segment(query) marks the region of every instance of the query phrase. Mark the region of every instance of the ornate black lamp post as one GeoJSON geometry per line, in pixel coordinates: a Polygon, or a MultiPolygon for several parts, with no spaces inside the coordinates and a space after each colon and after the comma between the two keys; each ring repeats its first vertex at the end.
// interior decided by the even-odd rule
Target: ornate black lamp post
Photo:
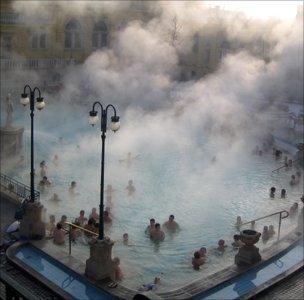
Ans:
{"type": "Polygon", "coordinates": [[[101,130],[102,134],[101,135],[102,143],[101,166],[101,173],[100,190],[100,194],[99,217],[99,234],[98,239],[103,241],[104,237],[104,220],[103,216],[104,212],[103,213],[104,205],[104,164],[105,146],[105,142],[107,126],[107,114],[110,107],[114,110],[114,116],[111,117],[111,123],[110,127],[112,131],[116,132],[120,127],[119,116],[116,115],[116,111],[115,107],[111,104],[107,105],[104,110],[102,104],[98,101],[93,103],[93,107],[89,114],[89,122],[93,127],[98,121],[98,116],[94,106],[99,105],[101,109],[101,130]]]}
{"type": "Polygon", "coordinates": [[[20,103],[25,106],[30,105],[31,128],[31,174],[30,172],[31,178],[30,182],[31,186],[31,192],[30,201],[33,202],[35,201],[34,184],[34,171],[35,173],[34,166],[34,121],[35,99],[35,92],[38,92],[38,96],[36,99],[36,109],[41,110],[45,107],[45,103],[40,91],[36,86],[33,90],[29,85],[25,85],[23,93],[21,96],[20,103]],[[29,92],[29,96],[26,92],[27,88],[29,92]]]}

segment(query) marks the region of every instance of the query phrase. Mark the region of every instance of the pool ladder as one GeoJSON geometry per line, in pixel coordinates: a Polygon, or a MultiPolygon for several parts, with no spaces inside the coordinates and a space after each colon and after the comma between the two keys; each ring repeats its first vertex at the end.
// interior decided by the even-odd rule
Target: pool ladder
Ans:
{"type": "Polygon", "coordinates": [[[281,211],[276,212],[259,218],[252,220],[248,222],[243,223],[238,227],[240,228],[242,226],[247,225],[260,220],[265,219],[272,216],[279,215],[279,219],[278,234],[278,241],[280,237],[281,227],[282,219],[284,219],[288,217],[289,216],[289,212],[285,210],[281,210],[281,211]]]}

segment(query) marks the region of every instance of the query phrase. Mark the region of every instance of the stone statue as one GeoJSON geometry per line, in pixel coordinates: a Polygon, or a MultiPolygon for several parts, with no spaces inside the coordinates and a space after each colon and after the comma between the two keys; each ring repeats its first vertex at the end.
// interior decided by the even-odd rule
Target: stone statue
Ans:
{"type": "Polygon", "coordinates": [[[12,119],[13,111],[13,105],[11,99],[11,94],[9,93],[6,98],[6,112],[7,114],[5,127],[7,128],[12,127],[12,121],[13,117],[12,119]]]}

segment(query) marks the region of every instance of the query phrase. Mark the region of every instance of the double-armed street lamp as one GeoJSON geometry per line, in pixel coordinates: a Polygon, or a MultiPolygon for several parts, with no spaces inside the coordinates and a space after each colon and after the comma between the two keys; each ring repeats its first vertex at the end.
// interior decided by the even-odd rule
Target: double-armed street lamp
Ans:
{"type": "Polygon", "coordinates": [[[30,175],[31,177],[30,181],[31,189],[30,202],[34,202],[35,200],[34,183],[34,176],[35,172],[34,167],[34,117],[35,103],[36,101],[36,109],[41,110],[45,107],[45,103],[43,97],[41,97],[41,93],[40,89],[36,87],[32,89],[29,85],[25,85],[23,93],[21,96],[20,103],[24,106],[30,105],[31,128],[31,171],[30,175]],[[38,96],[35,101],[35,93],[38,92],[38,96]],[[29,94],[25,92],[28,90],[29,94]]]}
{"type": "Polygon", "coordinates": [[[107,117],[108,109],[112,107],[114,114],[111,119],[110,129],[115,132],[119,129],[120,125],[119,118],[116,114],[116,109],[111,103],[104,108],[100,102],[94,102],[92,110],[89,113],[89,124],[93,126],[97,124],[98,120],[98,113],[95,109],[96,105],[99,105],[101,109],[101,136],[102,142],[101,165],[101,171],[100,190],[100,194],[99,217],[99,234],[98,239],[103,241],[104,237],[104,181],[104,166],[105,146],[105,142],[107,126],[107,117]]]}

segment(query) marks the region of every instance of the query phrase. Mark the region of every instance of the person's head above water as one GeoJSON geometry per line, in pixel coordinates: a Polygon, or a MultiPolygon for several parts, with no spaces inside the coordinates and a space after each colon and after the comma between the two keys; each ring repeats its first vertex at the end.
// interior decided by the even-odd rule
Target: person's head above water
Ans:
{"type": "Polygon", "coordinates": [[[155,225],[155,220],[156,219],[152,218],[150,220],[150,225],[155,225]]]}
{"type": "Polygon", "coordinates": [[[198,251],[201,255],[205,255],[207,253],[207,249],[205,247],[201,247],[199,251],[198,251]]]}
{"type": "Polygon", "coordinates": [[[277,190],[276,189],[275,187],[271,187],[270,191],[273,193],[277,190]]]}
{"type": "Polygon", "coordinates": [[[128,183],[130,185],[134,184],[133,183],[133,180],[129,180],[128,183]]]}
{"type": "Polygon", "coordinates": [[[80,212],[80,216],[84,216],[85,212],[86,211],[82,210],[80,212]]]}
{"type": "Polygon", "coordinates": [[[173,222],[174,218],[174,215],[170,215],[169,217],[169,221],[172,222],[173,222]]]}
{"type": "Polygon", "coordinates": [[[66,215],[62,215],[61,220],[63,222],[65,222],[67,220],[67,216],[66,215]]]}
{"type": "Polygon", "coordinates": [[[160,230],[160,224],[158,223],[155,224],[155,229],[160,230]]]}
{"type": "Polygon", "coordinates": [[[194,251],[194,257],[195,259],[199,259],[200,258],[200,254],[197,250],[195,253],[194,251]]]}
{"type": "Polygon", "coordinates": [[[225,240],[221,239],[218,241],[218,245],[220,246],[224,246],[225,242],[225,240]]]}
{"type": "Polygon", "coordinates": [[[61,223],[57,223],[56,227],[57,227],[58,230],[62,229],[62,224],[61,223]]]}
{"type": "Polygon", "coordinates": [[[71,183],[71,187],[76,187],[76,181],[72,181],[71,183]]]}
{"type": "Polygon", "coordinates": [[[127,241],[129,237],[128,234],[129,233],[124,233],[123,236],[123,240],[126,241],[127,241]]]}

